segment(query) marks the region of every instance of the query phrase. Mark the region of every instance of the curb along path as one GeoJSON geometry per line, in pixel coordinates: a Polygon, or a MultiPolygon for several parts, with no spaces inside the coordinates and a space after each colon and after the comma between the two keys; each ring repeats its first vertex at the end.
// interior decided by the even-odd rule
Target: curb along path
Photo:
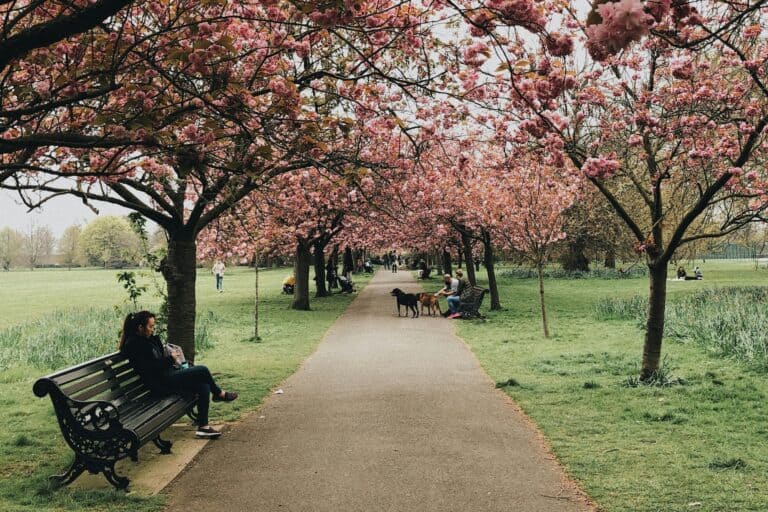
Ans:
{"type": "MultiPolygon", "coordinates": [[[[455,511],[576,512],[591,510],[567,482],[565,476],[523,418],[492,385],[467,347],[453,335],[452,322],[441,318],[398,318],[390,290],[396,286],[412,292],[419,288],[407,271],[395,274],[381,270],[328,331],[317,351],[281,387],[286,393],[269,397],[261,409],[205,448],[190,467],[167,488],[170,511],[331,511],[455,511]]],[[[440,283],[433,279],[427,287],[438,287],[440,283]]]]}

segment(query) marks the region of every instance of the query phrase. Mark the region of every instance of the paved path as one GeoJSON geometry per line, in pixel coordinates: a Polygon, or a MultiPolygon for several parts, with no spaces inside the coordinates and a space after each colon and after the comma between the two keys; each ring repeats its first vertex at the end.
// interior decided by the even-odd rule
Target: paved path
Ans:
{"type": "Polygon", "coordinates": [[[195,462],[168,489],[171,511],[313,511],[343,512],[352,511],[460,511],[571,512],[588,510],[566,483],[562,472],[542,446],[531,429],[486,376],[468,348],[453,335],[452,321],[441,318],[397,318],[389,291],[396,286],[413,291],[419,287],[406,271],[396,274],[380,271],[329,331],[317,351],[281,386],[285,394],[271,396],[261,409],[201,451],[195,462]]]}

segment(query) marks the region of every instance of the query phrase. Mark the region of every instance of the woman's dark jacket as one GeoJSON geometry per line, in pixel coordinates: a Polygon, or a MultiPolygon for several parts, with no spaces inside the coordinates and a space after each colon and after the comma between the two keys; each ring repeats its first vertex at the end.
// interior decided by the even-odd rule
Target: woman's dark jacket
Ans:
{"type": "Polygon", "coordinates": [[[131,363],[146,384],[155,391],[167,391],[166,379],[172,371],[174,361],[171,356],[166,356],[160,339],[156,336],[149,337],[135,336],[129,336],[125,342],[121,352],[127,355],[131,363]]]}

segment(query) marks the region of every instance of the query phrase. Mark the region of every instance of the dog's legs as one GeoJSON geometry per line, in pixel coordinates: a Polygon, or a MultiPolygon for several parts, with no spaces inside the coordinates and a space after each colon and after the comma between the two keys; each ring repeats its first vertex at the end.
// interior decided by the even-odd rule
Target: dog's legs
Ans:
{"type": "Polygon", "coordinates": [[[402,316],[401,315],[400,310],[400,304],[398,301],[397,305],[398,313],[398,317],[402,316]]]}

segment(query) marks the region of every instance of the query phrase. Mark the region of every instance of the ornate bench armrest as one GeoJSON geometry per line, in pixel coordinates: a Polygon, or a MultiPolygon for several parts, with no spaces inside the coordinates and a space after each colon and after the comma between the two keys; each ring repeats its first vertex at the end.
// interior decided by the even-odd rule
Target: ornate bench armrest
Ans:
{"type": "Polygon", "coordinates": [[[39,397],[49,393],[56,414],[62,424],[66,422],[70,430],[82,431],[82,435],[90,435],[122,430],[118,410],[111,402],[100,400],[78,401],[67,396],[53,383],[44,383],[45,379],[40,379],[35,384],[34,391],[39,397]]]}

